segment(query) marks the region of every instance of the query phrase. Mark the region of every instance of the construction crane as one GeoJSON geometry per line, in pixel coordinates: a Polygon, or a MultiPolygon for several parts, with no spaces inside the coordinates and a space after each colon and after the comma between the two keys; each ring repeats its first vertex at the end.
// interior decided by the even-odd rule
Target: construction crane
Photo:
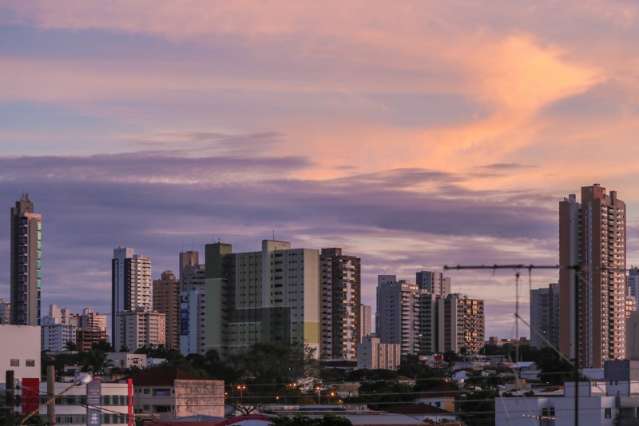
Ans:
{"type": "MultiPolygon", "coordinates": [[[[455,270],[492,270],[493,272],[497,270],[514,270],[516,274],[516,311],[515,315],[516,321],[516,332],[518,336],[518,323],[521,318],[519,315],[519,279],[521,270],[528,270],[529,276],[529,287],[531,287],[531,276],[533,270],[571,270],[575,272],[575,286],[574,299],[575,307],[578,307],[578,299],[580,282],[585,282],[585,273],[592,272],[597,270],[602,271],[625,273],[631,270],[626,268],[612,267],[605,265],[596,265],[580,264],[563,266],[559,265],[510,264],[494,264],[492,265],[456,265],[452,266],[444,265],[443,269],[446,271],[455,270]]],[[[579,383],[580,379],[579,366],[579,334],[577,325],[580,321],[579,310],[575,308],[574,346],[575,352],[573,367],[575,384],[574,405],[575,414],[574,419],[575,426],[579,426],[579,383]]],[[[516,343],[517,359],[519,356],[519,342],[516,343]]],[[[567,359],[567,355],[559,353],[562,358],[567,359]]]]}
{"type": "Polygon", "coordinates": [[[531,288],[531,283],[532,271],[540,269],[552,270],[556,270],[560,269],[560,265],[545,265],[523,264],[495,264],[491,265],[458,265],[452,266],[444,265],[443,270],[489,270],[493,271],[500,270],[515,270],[516,289],[515,304],[515,357],[515,361],[519,363],[519,322],[520,318],[519,311],[519,298],[520,270],[528,270],[529,278],[529,291],[531,288]]]}

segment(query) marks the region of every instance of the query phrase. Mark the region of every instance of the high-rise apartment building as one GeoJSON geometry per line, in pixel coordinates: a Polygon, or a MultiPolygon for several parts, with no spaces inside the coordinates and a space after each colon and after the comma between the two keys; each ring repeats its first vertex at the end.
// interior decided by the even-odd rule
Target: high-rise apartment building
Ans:
{"type": "Polygon", "coordinates": [[[161,278],[153,281],[153,310],[165,314],[166,338],[166,348],[173,350],[179,350],[180,346],[179,342],[180,330],[180,287],[175,275],[172,271],[166,271],[161,274],[161,278]]]}
{"type": "Polygon", "coordinates": [[[396,344],[400,345],[402,355],[420,353],[421,328],[420,315],[420,298],[421,292],[416,284],[401,280],[397,280],[395,276],[389,275],[378,275],[377,298],[376,334],[380,337],[382,343],[396,344]]]}
{"type": "Polygon", "coordinates": [[[119,351],[134,351],[142,347],[156,347],[166,345],[165,332],[166,328],[165,321],[165,314],[157,312],[143,311],[128,311],[119,312],[116,316],[115,321],[116,330],[114,344],[114,350],[119,351]]]}
{"type": "Polygon", "coordinates": [[[477,353],[484,343],[485,320],[482,301],[454,293],[443,295],[448,291],[443,291],[441,296],[432,292],[432,287],[421,288],[416,284],[398,280],[393,275],[382,275],[378,277],[377,298],[377,334],[383,343],[400,344],[401,355],[442,353],[447,351],[477,353]]]}
{"type": "Polygon", "coordinates": [[[205,265],[197,264],[199,257],[197,252],[188,252],[188,257],[184,253],[180,253],[181,272],[180,285],[180,351],[185,355],[196,353],[204,354],[206,351],[205,347],[206,307],[206,284],[205,265]]]}
{"type": "Polygon", "coordinates": [[[633,297],[639,306],[639,268],[635,267],[631,267],[629,271],[627,279],[627,294],[633,297]]]}
{"type": "Polygon", "coordinates": [[[208,244],[205,249],[206,281],[206,347],[226,353],[242,351],[259,341],[291,346],[308,347],[314,351],[317,358],[320,354],[320,270],[318,250],[292,248],[289,242],[269,240],[263,240],[261,252],[233,253],[231,245],[222,243],[208,244]]]}
{"type": "Polygon", "coordinates": [[[356,361],[356,354],[360,336],[361,262],[358,257],[343,255],[341,248],[326,248],[321,250],[320,261],[321,287],[321,359],[328,360],[343,360],[356,361]]]}
{"type": "Polygon", "coordinates": [[[484,345],[485,337],[485,322],[484,305],[482,300],[469,298],[463,295],[454,293],[441,300],[444,305],[444,324],[443,328],[444,338],[444,348],[440,352],[448,352],[450,351],[458,353],[475,354],[479,352],[484,345]]]}
{"type": "Polygon", "coordinates": [[[545,288],[533,289],[530,293],[530,341],[532,346],[540,349],[548,346],[548,342],[556,349],[559,345],[559,330],[560,316],[559,311],[560,305],[559,284],[554,283],[545,288]]]}
{"type": "Polygon", "coordinates": [[[562,352],[578,358],[581,366],[601,368],[606,360],[623,358],[625,354],[626,236],[626,206],[614,190],[609,193],[597,183],[592,186],[582,187],[580,203],[573,193],[559,203],[560,290],[560,348],[562,352]],[[579,331],[578,348],[575,342],[575,329],[579,331]]]}
{"type": "Polygon", "coordinates": [[[27,194],[24,194],[11,210],[11,223],[10,286],[11,308],[11,323],[18,325],[40,325],[41,319],[42,247],[42,215],[34,212],[34,205],[27,194]]]}
{"type": "Polygon", "coordinates": [[[445,297],[451,292],[451,280],[449,277],[445,277],[442,272],[420,271],[416,273],[416,284],[421,290],[425,290],[436,296],[445,297]]]}
{"type": "Polygon", "coordinates": [[[179,255],[179,279],[181,282],[184,278],[185,271],[191,269],[196,268],[200,265],[199,262],[199,252],[191,250],[190,251],[180,252],[179,255]]]}
{"type": "Polygon", "coordinates": [[[85,307],[82,311],[80,318],[80,328],[84,330],[96,330],[103,331],[105,336],[107,331],[107,315],[98,313],[92,308],[85,307]]]}
{"type": "Polygon", "coordinates": [[[370,305],[360,304],[360,337],[359,341],[361,342],[363,339],[365,337],[372,334],[372,308],[370,305]]]}
{"type": "Polygon", "coordinates": [[[114,251],[112,263],[112,336],[113,342],[119,341],[116,334],[118,330],[115,319],[118,313],[123,312],[141,311],[146,312],[151,311],[153,302],[152,291],[151,261],[148,257],[135,254],[133,249],[129,248],[117,247],[114,251]]]}

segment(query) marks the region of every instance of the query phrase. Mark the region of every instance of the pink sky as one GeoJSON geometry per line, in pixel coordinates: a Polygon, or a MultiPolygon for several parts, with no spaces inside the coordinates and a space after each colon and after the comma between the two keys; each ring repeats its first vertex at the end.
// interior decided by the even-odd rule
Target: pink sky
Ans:
{"type": "MultiPolygon", "coordinates": [[[[595,181],[618,191],[630,206],[629,260],[637,262],[634,245],[639,189],[636,184],[639,124],[639,4],[631,0],[514,2],[510,1],[196,1],[0,1],[0,139],[5,157],[26,156],[0,174],[0,184],[27,175],[31,184],[120,185],[130,191],[138,185],[163,185],[173,189],[193,185],[217,192],[233,186],[265,198],[259,208],[241,198],[231,207],[245,214],[239,222],[212,213],[195,228],[158,221],[129,243],[155,255],[157,269],[174,267],[174,254],[159,250],[156,236],[202,245],[204,234],[239,240],[241,249],[252,249],[275,228],[299,246],[317,247],[338,244],[366,259],[364,299],[373,304],[375,274],[395,272],[409,278],[416,269],[440,267],[444,263],[510,260],[556,262],[556,202],[563,196],[595,181]],[[155,156],[174,158],[198,171],[159,169],[136,166],[155,156]],[[349,188],[360,196],[352,208],[333,218],[327,210],[332,202],[345,206],[349,188]],[[268,195],[301,214],[279,222],[277,205],[268,205],[268,195]],[[52,156],[65,157],[73,166],[58,168],[52,156]],[[236,167],[225,167],[220,161],[233,157],[236,167]],[[474,208],[479,212],[476,227],[471,227],[474,208]],[[309,213],[300,203],[319,205],[309,213]],[[488,218],[491,204],[495,212],[494,222],[488,218]]],[[[503,290],[510,277],[454,276],[458,289],[491,303],[488,332],[509,335],[511,290],[503,290]]],[[[108,283],[106,257],[114,241],[106,237],[95,241],[96,252],[87,257],[97,270],[80,278],[101,289],[108,283]]],[[[51,301],[59,301],[62,279],[51,265],[51,301]]],[[[72,247],[61,235],[56,247],[63,253],[72,247]]],[[[533,284],[542,286],[555,277],[543,276],[533,284]]],[[[51,199],[50,209],[64,213],[51,199]]]]}

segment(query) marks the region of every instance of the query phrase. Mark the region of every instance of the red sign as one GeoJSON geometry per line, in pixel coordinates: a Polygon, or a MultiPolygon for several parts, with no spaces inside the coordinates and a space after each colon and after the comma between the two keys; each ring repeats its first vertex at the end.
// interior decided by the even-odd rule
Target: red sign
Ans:
{"type": "Polygon", "coordinates": [[[40,378],[22,378],[21,383],[21,402],[22,414],[26,415],[30,413],[39,409],[40,378]]]}
{"type": "Polygon", "coordinates": [[[135,426],[134,416],[133,397],[134,392],[133,381],[130,377],[127,381],[128,387],[128,426],[135,426]]]}

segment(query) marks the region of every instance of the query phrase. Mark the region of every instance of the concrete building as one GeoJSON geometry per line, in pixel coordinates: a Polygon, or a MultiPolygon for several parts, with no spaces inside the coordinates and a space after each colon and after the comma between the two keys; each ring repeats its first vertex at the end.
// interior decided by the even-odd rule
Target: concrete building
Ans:
{"type": "Polygon", "coordinates": [[[42,336],[42,351],[59,352],[68,350],[69,345],[76,345],[77,341],[77,335],[78,327],[70,324],[46,324],[41,326],[42,336]]]}
{"type": "Polygon", "coordinates": [[[389,275],[382,275],[378,277],[377,298],[376,334],[380,337],[381,343],[400,344],[402,355],[413,354],[418,354],[420,350],[420,322],[419,318],[420,310],[419,306],[420,296],[419,289],[416,284],[397,280],[395,276],[389,275]]]}
{"type": "Polygon", "coordinates": [[[531,329],[530,333],[531,345],[540,349],[549,345],[545,341],[548,341],[553,347],[558,348],[559,344],[559,325],[560,319],[559,310],[560,306],[559,289],[559,284],[551,284],[546,288],[533,289],[530,293],[530,321],[531,329]]]}
{"type": "Polygon", "coordinates": [[[173,350],[179,350],[180,346],[179,342],[180,328],[180,287],[175,275],[172,271],[166,271],[161,274],[161,278],[153,281],[153,310],[165,314],[166,322],[165,320],[166,327],[165,331],[166,339],[166,348],[173,350]]]}
{"type": "Polygon", "coordinates": [[[224,408],[225,404],[224,385],[224,380],[197,379],[180,370],[173,368],[155,368],[141,371],[132,378],[135,385],[135,410],[137,417],[142,418],[148,417],[166,419],[194,416],[201,416],[224,417],[225,413],[224,408]]]}
{"type": "MultiPolygon", "coordinates": [[[[88,419],[97,415],[100,423],[93,422],[90,424],[117,425],[129,425],[128,417],[129,387],[127,383],[101,383],[100,378],[96,377],[93,382],[86,385],[80,385],[69,388],[69,383],[55,383],[55,390],[56,394],[66,391],[63,396],[56,401],[55,412],[56,424],[61,425],[65,424],[83,426],[89,424],[88,419]],[[96,399],[97,404],[91,404],[92,398],[96,399]],[[92,408],[88,408],[86,404],[90,404],[92,408]]],[[[47,417],[47,405],[41,402],[39,410],[40,416],[47,417]]],[[[47,395],[47,383],[40,383],[40,395],[47,395]]]]}
{"type": "Polygon", "coordinates": [[[321,289],[321,360],[344,360],[355,361],[357,348],[360,338],[361,262],[359,257],[343,255],[341,248],[326,248],[321,250],[320,259],[321,289]]]}
{"type": "Polygon", "coordinates": [[[5,299],[0,298],[0,324],[10,324],[11,322],[11,305],[10,301],[6,301],[5,299]]]}
{"type": "Polygon", "coordinates": [[[377,298],[377,334],[383,343],[392,343],[401,345],[401,355],[442,353],[448,351],[474,353],[478,352],[484,344],[485,319],[482,301],[454,293],[445,296],[436,294],[438,292],[445,293],[450,289],[445,285],[441,285],[436,293],[428,283],[423,274],[421,278],[424,289],[415,284],[397,280],[395,276],[383,275],[378,277],[377,298]]]}
{"type": "Polygon", "coordinates": [[[147,358],[146,354],[139,354],[128,352],[111,352],[107,354],[107,359],[111,362],[113,367],[123,369],[129,369],[134,368],[143,369],[147,368],[147,358]]]}
{"type": "Polygon", "coordinates": [[[77,327],[80,326],[80,316],[72,312],[67,308],[61,308],[55,304],[50,304],[49,307],[49,314],[42,319],[42,324],[59,324],[72,325],[77,327]]]}
{"type": "Polygon", "coordinates": [[[358,346],[357,355],[357,369],[376,369],[397,370],[401,362],[401,349],[399,344],[389,344],[381,343],[379,338],[374,336],[367,335],[358,346]]]}
{"type": "Polygon", "coordinates": [[[108,337],[105,329],[96,328],[90,329],[78,328],[76,335],[76,342],[78,351],[85,352],[90,351],[94,345],[104,342],[108,342],[108,337]]]}
{"type": "Polygon", "coordinates": [[[80,318],[80,328],[84,330],[98,330],[104,332],[105,336],[107,332],[107,315],[98,313],[92,308],[86,307],[82,311],[80,318]]]}
{"type": "Polygon", "coordinates": [[[261,252],[232,253],[232,246],[224,243],[208,244],[205,249],[206,279],[206,348],[225,353],[243,351],[258,342],[265,342],[311,348],[319,358],[320,350],[320,288],[319,251],[309,249],[293,249],[288,241],[263,240],[261,252]]]}
{"type": "Polygon", "coordinates": [[[115,349],[122,352],[133,351],[145,346],[152,347],[164,346],[166,342],[165,337],[165,316],[163,313],[143,311],[136,311],[134,312],[121,312],[116,315],[116,332],[115,349]]]}
{"type": "Polygon", "coordinates": [[[359,342],[363,341],[363,338],[371,334],[372,334],[372,308],[370,305],[360,304],[360,335],[359,342]]]}
{"type": "Polygon", "coordinates": [[[631,267],[628,273],[627,282],[628,283],[627,294],[635,298],[639,306],[639,267],[631,267]]]}
{"type": "MultiPolygon", "coordinates": [[[[149,312],[153,308],[151,262],[150,258],[135,254],[133,249],[129,248],[117,247],[114,251],[112,262],[112,319],[116,318],[118,314],[122,312],[141,311],[149,312]]],[[[121,341],[121,337],[116,335],[117,329],[115,319],[112,323],[112,342],[121,341]]]]}
{"type": "Polygon", "coordinates": [[[639,311],[634,311],[626,321],[626,358],[632,360],[639,360],[639,311]]]}
{"type": "Polygon", "coordinates": [[[635,298],[629,295],[627,295],[625,299],[625,316],[626,320],[630,318],[631,314],[637,310],[637,302],[635,298]]]}
{"type": "MultiPolygon", "coordinates": [[[[615,425],[626,426],[636,425],[639,420],[639,361],[615,360],[604,362],[603,380],[583,382],[579,384],[578,406],[579,424],[583,426],[615,425]]],[[[500,397],[495,399],[496,426],[509,425],[516,426],[537,425],[572,426],[575,422],[575,393],[576,387],[574,382],[567,382],[564,386],[563,392],[558,394],[538,394],[531,396],[500,397]]]]}
{"type": "Polygon", "coordinates": [[[190,269],[197,268],[200,266],[199,259],[199,251],[186,251],[179,253],[179,275],[178,279],[182,283],[185,277],[185,272],[190,269]]]}
{"type": "Polygon", "coordinates": [[[16,379],[27,378],[40,378],[41,372],[40,368],[41,362],[41,331],[39,326],[13,325],[0,325],[0,355],[0,383],[4,383],[7,370],[13,370],[16,379]]]}
{"type": "Polygon", "coordinates": [[[206,282],[205,265],[197,263],[199,258],[198,252],[192,251],[180,254],[181,273],[180,284],[180,351],[185,355],[196,353],[204,354],[206,352],[205,345],[206,309],[206,282]]]}
{"type": "Polygon", "coordinates": [[[436,296],[445,297],[451,292],[451,279],[448,277],[444,277],[443,273],[439,272],[425,271],[420,271],[416,273],[416,283],[419,288],[428,292],[436,296]]]}
{"type": "Polygon", "coordinates": [[[442,352],[451,351],[457,353],[477,354],[484,345],[485,335],[485,324],[484,305],[482,300],[469,298],[463,295],[452,293],[446,299],[442,299],[444,306],[444,347],[442,352]]]}
{"type": "Polygon", "coordinates": [[[592,186],[582,187],[580,203],[573,193],[559,203],[560,285],[560,300],[562,308],[560,314],[560,350],[571,357],[579,356],[581,366],[600,368],[606,360],[623,358],[625,354],[626,234],[626,206],[614,190],[609,193],[597,183],[592,186]],[[576,317],[580,334],[580,348],[575,348],[576,317]],[[579,274],[570,268],[580,266],[579,274]]]}
{"type": "Polygon", "coordinates": [[[11,243],[10,258],[10,291],[12,324],[21,325],[41,325],[41,319],[42,247],[42,215],[34,212],[34,205],[27,194],[24,194],[11,210],[10,239],[11,243]]]}

